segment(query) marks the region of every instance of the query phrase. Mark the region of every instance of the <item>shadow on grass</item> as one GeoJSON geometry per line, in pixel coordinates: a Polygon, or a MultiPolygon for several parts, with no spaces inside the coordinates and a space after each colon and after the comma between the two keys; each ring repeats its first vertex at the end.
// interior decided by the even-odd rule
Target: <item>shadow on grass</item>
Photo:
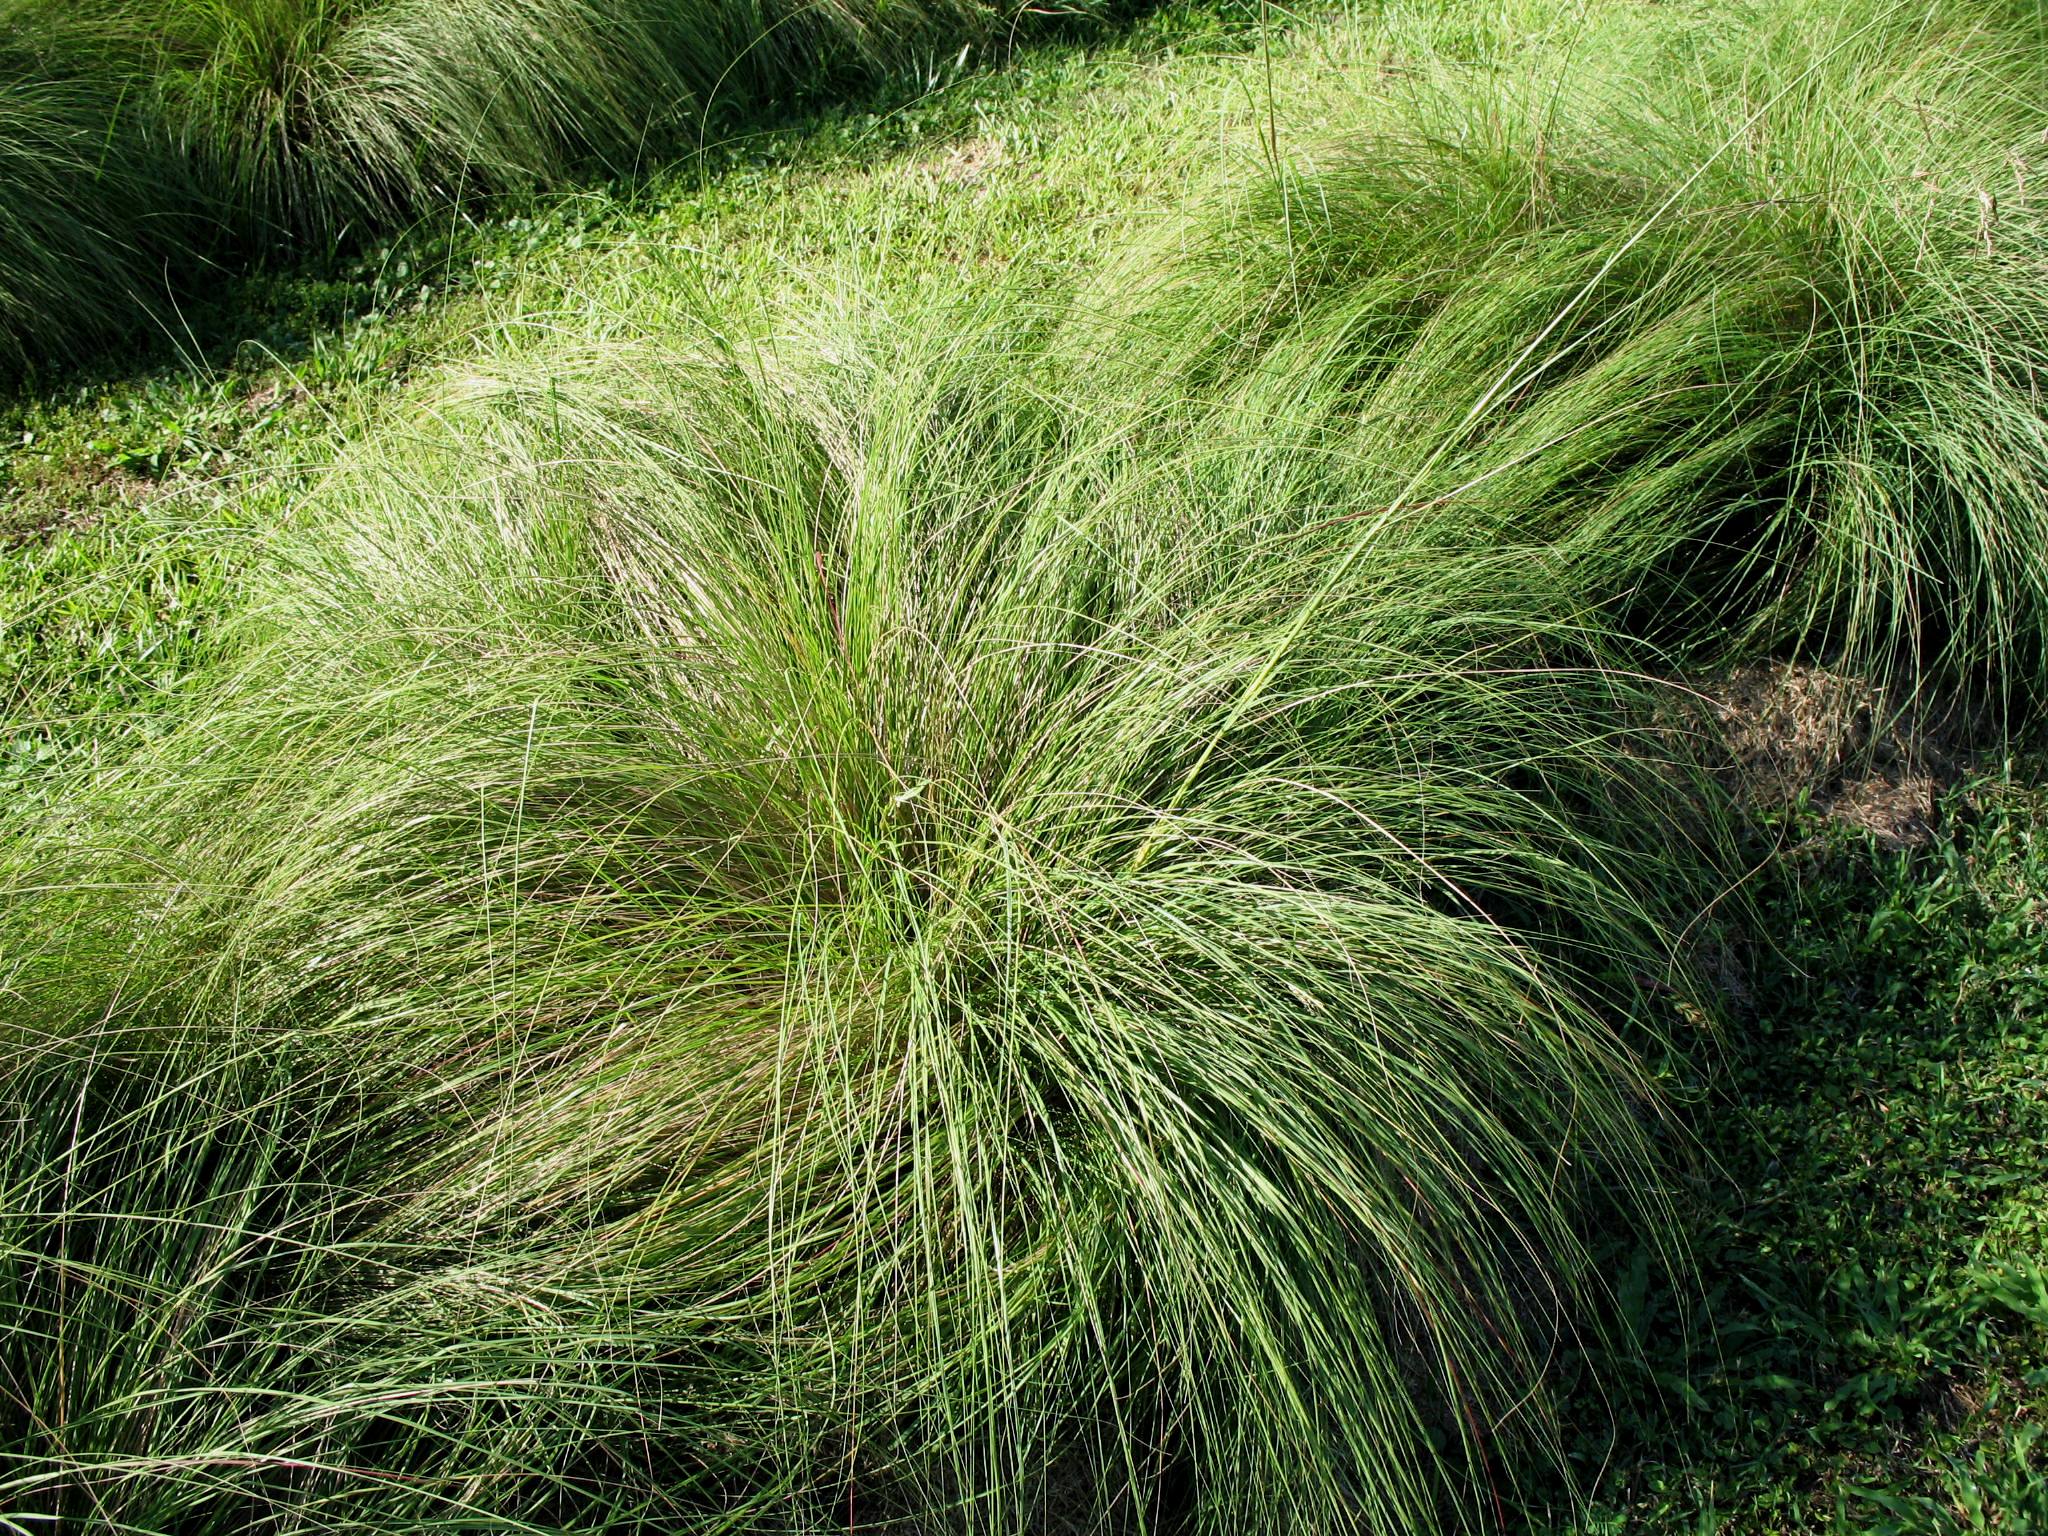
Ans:
{"type": "Polygon", "coordinates": [[[685,198],[702,195],[733,175],[871,160],[971,132],[990,98],[1016,97],[1035,89],[1035,75],[1073,74],[1099,55],[1137,60],[1165,50],[1236,50],[1299,17],[1239,0],[1129,0],[1102,11],[1040,13],[995,46],[933,59],[920,71],[822,84],[728,114],[639,175],[546,194],[476,199],[437,212],[404,230],[346,232],[333,244],[234,250],[194,266],[154,316],[139,312],[127,343],[77,359],[45,361],[12,382],[0,376],[0,419],[13,399],[112,388],[156,371],[222,371],[255,359],[318,369],[323,341],[423,294],[460,293],[494,264],[634,226],[685,198]]]}
{"type": "Polygon", "coordinates": [[[1936,1532],[2048,1528],[2048,1457],[2035,1438],[2048,1391],[2048,797],[2003,782],[1952,793],[1926,846],[1901,851],[1801,810],[1758,832],[1777,846],[1756,899],[1772,946],[1749,955],[1715,1073],[1688,1116],[1702,1154],[1682,1199],[1699,1288],[1675,1293],[1639,1253],[1612,1251],[1613,1281],[1643,1360],[1583,1359],[1567,1388],[1578,1476],[1593,1505],[1575,1511],[1555,1492],[1530,1523],[1546,1531],[1936,1532]]]}

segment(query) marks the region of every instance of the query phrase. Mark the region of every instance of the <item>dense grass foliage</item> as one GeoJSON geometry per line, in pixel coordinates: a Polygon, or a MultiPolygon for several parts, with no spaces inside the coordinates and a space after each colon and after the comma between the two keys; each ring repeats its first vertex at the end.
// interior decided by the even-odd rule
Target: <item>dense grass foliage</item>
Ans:
{"type": "Polygon", "coordinates": [[[350,226],[410,218],[471,191],[526,189],[558,180],[592,153],[603,153],[625,170],[651,134],[667,132],[689,109],[689,91],[674,67],[692,47],[705,49],[714,68],[745,48],[753,18],[707,7],[697,29],[659,7],[612,7],[571,0],[485,0],[456,4],[349,4],[326,0],[261,0],[257,3],[110,4],[97,19],[102,47],[117,47],[135,71],[123,84],[139,113],[192,161],[203,184],[257,241],[290,235],[330,236],[350,226]],[[701,24],[730,21],[724,35],[701,24]]]}
{"type": "Polygon", "coordinates": [[[1690,985],[1669,936],[1693,905],[1657,737],[1625,727],[1640,707],[1514,560],[1459,562],[1224,495],[1205,475],[1138,468],[1019,372],[1024,337],[953,316],[921,344],[838,344],[832,366],[707,335],[695,350],[463,387],[419,439],[381,438],[268,563],[232,663],[166,737],[11,832],[6,863],[10,1099],[52,1107],[7,1152],[8,1236],[24,1320],[5,1347],[21,1407],[0,1489],[102,1510],[117,1529],[238,1530],[259,1510],[320,1530],[568,1522],[579,1528],[817,1529],[891,1518],[929,1529],[1397,1529],[1482,1518],[1548,1429],[1542,1363],[1594,1315],[1573,1212],[1592,1188],[1669,1242],[1647,1146],[1656,1101],[1629,1040],[1658,1026],[1646,998],[1690,985]],[[144,1313],[171,1331],[160,1348],[108,1350],[144,1313]]]}
{"type": "MultiPolygon", "coordinates": [[[[0,365],[87,345],[147,322],[212,259],[228,263],[396,228],[474,196],[535,192],[591,176],[629,176],[703,142],[711,128],[859,78],[932,70],[1007,41],[1046,12],[1009,9],[994,0],[835,0],[789,5],[740,0],[96,0],[0,0],[0,365]]],[[[1052,14],[1100,14],[1104,8],[1079,0],[1052,14]]]]}
{"type": "MultiPolygon", "coordinates": [[[[1662,670],[1770,648],[1849,659],[1877,680],[2028,692],[2043,672],[2040,154],[2037,21],[1974,1],[1556,9],[1375,21],[1373,81],[1321,122],[1338,147],[1143,241],[1071,306],[1061,258],[995,275],[1026,243],[974,237],[1009,138],[921,167],[935,210],[910,262],[857,200],[726,267],[715,222],[619,232],[638,213],[596,198],[613,266],[531,282],[498,266],[514,228],[443,252],[506,281],[501,322],[402,400],[364,403],[445,338],[404,241],[363,280],[376,305],[278,368],[22,412],[27,521],[0,528],[0,1160],[0,1523],[116,1531],[1431,1531],[1498,1527],[1538,1508],[1570,1524],[1987,1527],[2035,1516],[2042,1268],[2033,1162],[1998,1150],[2035,1121],[2039,849],[2017,812],[1896,863],[1825,840],[1738,853],[1662,670]],[[310,497],[310,418],[346,405],[362,437],[310,497]],[[934,301],[962,269],[980,302],[934,301]]],[[[680,14],[668,5],[90,2],[84,42],[21,28],[39,82],[112,70],[123,114],[89,150],[90,97],[36,88],[37,132],[109,185],[161,154],[191,173],[131,205],[231,220],[243,251],[635,162],[717,105],[970,31],[982,10],[680,14]]],[[[49,249],[100,235],[24,160],[49,249]]],[[[1029,162],[1034,209],[1075,209],[1073,168],[1029,162]]]]}
{"type": "Polygon", "coordinates": [[[2048,362],[2048,212],[2040,197],[2048,43],[2037,16],[1989,3],[1770,4],[1690,13],[1620,6],[1502,62],[1424,56],[1332,109],[1328,152],[1183,232],[1129,344],[1130,287],[1162,259],[1156,245],[1105,287],[1105,368],[1125,375],[1146,355],[1171,389],[1221,389],[1222,411],[1323,439],[1332,514],[1470,525],[1548,544],[1585,599],[1637,631],[1700,656],[1782,645],[1838,656],[1865,670],[2035,692],[2048,680],[2048,429],[2040,399],[2048,362]]]}
{"type": "Polygon", "coordinates": [[[977,0],[763,6],[748,0],[473,0],[432,5],[404,0],[87,0],[101,68],[133,68],[123,83],[141,114],[192,156],[206,185],[241,218],[286,235],[329,236],[352,224],[388,225],[442,206],[470,192],[532,191],[593,170],[622,176],[690,142],[720,108],[748,109],[863,72],[900,70],[984,42],[1015,19],[977,0]]]}
{"type": "Polygon", "coordinates": [[[11,0],[0,4],[0,378],[22,366],[35,350],[102,343],[150,323],[164,291],[161,263],[204,238],[205,230],[194,224],[195,205],[180,166],[148,151],[126,123],[115,120],[105,83],[70,69],[59,40],[26,29],[11,0]]]}

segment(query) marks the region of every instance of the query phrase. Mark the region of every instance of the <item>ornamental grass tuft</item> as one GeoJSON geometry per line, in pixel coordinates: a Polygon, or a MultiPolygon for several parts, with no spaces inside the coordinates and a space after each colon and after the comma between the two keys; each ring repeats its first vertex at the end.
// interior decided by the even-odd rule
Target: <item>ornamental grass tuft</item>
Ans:
{"type": "Polygon", "coordinates": [[[1215,390],[1225,417],[1270,420],[1325,445],[1330,506],[1398,521],[1461,519],[1479,536],[1542,545],[1591,611],[1698,664],[1794,648],[1909,686],[1963,686],[2018,702],[2048,688],[2048,289],[2048,209],[2039,188],[2048,166],[2048,38],[2035,14],[1989,0],[1860,0],[1820,7],[1770,1],[1691,12],[1621,6],[1482,62],[1420,56],[1331,105],[1327,148],[1162,236],[1110,278],[1097,307],[1119,317],[1090,340],[1126,378],[1146,358],[1159,396],[1215,390]],[[1141,304],[1130,291],[1164,264],[1141,304]]]}
{"type": "Polygon", "coordinates": [[[0,1500],[136,1531],[513,1529],[1398,1531],[1488,1524],[1520,1471],[1555,1450],[1546,1362],[1603,1315],[1580,1235],[1590,1201],[1640,1224],[1646,1248],[1677,1256],[1655,1146],[1666,1130],[1652,1063],[1692,986],[1677,940],[1718,860],[1710,805],[1634,682],[1515,551],[1459,556],[1220,476],[1214,440],[1139,462],[1105,414],[1064,396],[1019,305],[988,310],[779,342],[708,316],[691,335],[454,379],[410,428],[388,424],[259,561],[224,663],[131,760],[98,770],[0,838],[9,1103],[25,1106],[0,1157],[11,1311],[0,1500]]]}
{"type": "Polygon", "coordinates": [[[478,198],[541,193],[596,177],[629,177],[696,148],[712,133],[879,76],[929,72],[936,61],[999,49],[1048,16],[1108,15],[1094,0],[1029,12],[989,0],[822,0],[806,4],[732,0],[0,0],[0,364],[11,366],[120,339],[190,291],[208,261],[235,268],[277,253],[300,255],[396,228],[478,198]]]}
{"type": "Polygon", "coordinates": [[[53,42],[17,30],[6,0],[0,0],[0,375],[20,371],[49,353],[103,345],[162,320],[166,263],[180,265],[208,234],[190,178],[110,112],[103,82],[69,70],[53,42]]]}

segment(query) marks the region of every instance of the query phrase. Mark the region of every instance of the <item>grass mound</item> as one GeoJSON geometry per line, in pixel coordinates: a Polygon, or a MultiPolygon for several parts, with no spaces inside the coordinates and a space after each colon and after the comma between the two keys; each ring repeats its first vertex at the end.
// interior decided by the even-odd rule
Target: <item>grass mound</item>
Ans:
{"type": "Polygon", "coordinates": [[[94,24],[103,49],[118,41],[121,60],[106,65],[140,64],[125,87],[243,221],[262,221],[246,234],[329,237],[353,224],[390,225],[474,193],[531,192],[591,171],[629,173],[691,141],[715,111],[750,108],[863,71],[903,68],[935,46],[953,53],[998,31],[1009,18],[979,0],[945,0],[881,7],[858,3],[764,6],[749,0],[636,0],[623,6],[584,0],[231,0],[194,0],[172,5],[102,0],[94,24]]]}
{"type": "Polygon", "coordinates": [[[70,72],[47,48],[16,32],[8,8],[0,3],[0,376],[24,365],[37,352],[105,343],[148,319],[166,292],[161,267],[173,252],[188,250],[202,238],[190,187],[178,171],[112,118],[102,83],[70,72]]]}
{"type": "Polygon", "coordinates": [[[2040,692],[2048,671],[2048,429],[2040,394],[2048,369],[2048,215],[2040,196],[2048,42],[2035,17],[1973,0],[1859,4],[1613,10],[1486,65],[1419,57],[1332,110],[1330,154],[1207,220],[1140,314],[1136,339],[1095,340],[1125,374],[1143,354],[1171,392],[1221,389],[1223,413],[1324,443],[1332,515],[1464,523],[1544,545],[1584,598],[1627,627],[1700,656],[1799,645],[1866,671],[2040,692]]]}
{"type": "Polygon", "coordinates": [[[8,1098],[34,1107],[0,1155],[14,1300],[0,1495],[67,1502],[113,1530],[232,1531],[265,1509],[294,1528],[745,1528],[1406,1530],[1485,1521],[1520,1455],[1549,1443],[1542,1360],[1593,1313],[1575,1213],[1596,1185],[1666,1243],[1650,1161],[1652,994],[1685,983],[1668,938],[1697,898],[1658,737],[1627,728],[1640,703],[1514,552],[1465,558],[1238,491],[1209,454],[1131,463],[1123,436],[1044,387],[1013,324],[945,317],[869,339],[772,348],[707,333],[687,352],[623,352],[453,390],[439,421],[377,440],[257,575],[233,662],[156,742],[4,838],[8,1098]]]}
{"type": "Polygon", "coordinates": [[[474,193],[527,190],[548,185],[597,160],[628,169],[652,134],[669,130],[687,110],[690,91],[677,69],[688,44],[662,35],[697,20],[695,43],[723,62],[743,51],[750,17],[724,16],[714,4],[696,18],[662,14],[656,6],[611,7],[574,0],[468,0],[459,4],[344,4],[329,0],[262,0],[258,3],[113,4],[98,25],[140,67],[126,85],[139,112],[196,165],[197,174],[254,242],[293,237],[329,238],[352,226],[387,226],[474,193]]]}
{"type": "MultiPolygon", "coordinates": [[[[629,175],[699,143],[708,129],[793,98],[1002,43],[1038,15],[994,0],[830,0],[799,4],[734,0],[178,0],[0,0],[0,349],[39,355],[100,341],[148,315],[136,302],[179,291],[202,257],[231,261],[401,226],[470,197],[538,192],[593,175],[629,175]]],[[[1054,12],[1086,14],[1090,0],[1054,12]]]]}

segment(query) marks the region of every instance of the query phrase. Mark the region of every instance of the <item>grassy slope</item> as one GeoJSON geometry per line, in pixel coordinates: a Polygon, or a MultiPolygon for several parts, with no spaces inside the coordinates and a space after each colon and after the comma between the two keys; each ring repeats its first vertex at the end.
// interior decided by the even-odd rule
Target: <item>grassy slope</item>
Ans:
{"type": "Polygon", "coordinates": [[[932,86],[906,81],[870,101],[778,132],[723,143],[644,188],[600,191],[539,208],[511,208],[486,221],[426,225],[337,269],[231,283],[177,335],[161,335],[140,359],[0,402],[0,687],[9,728],[0,748],[18,769],[105,730],[104,711],[141,705],[200,657],[207,617],[231,591],[239,541],[223,531],[273,519],[317,478],[319,465],[428,359],[475,354],[505,342],[501,320],[593,300],[592,284],[626,284],[650,262],[700,261],[713,285],[775,292],[793,266],[828,250],[861,252],[865,267],[904,282],[935,281],[1028,259],[1056,272],[1081,261],[1120,222],[1171,197],[1188,170],[1190,139],[1243,137],[1253,34],[1241,14],[1198,5],[1167,10],[1110,47],[1038,49],[995,76],[966,72],[932,86]]]}
{"type": "MultiPolygon", "coordinates": [[[[825,256],[849,283],[956,283],[1019,265],[1070,274],[1130,220],[1243,157],[1256,157],[1269,115],[1268,79],[1255,34],[1202,8],[1171,10],[1112,48],[1038,50],[1011,67],[729,147],[632,195],[603,193],[485,224],[420,231],[348,269],[234,288],[193,329],[247,340],[211,348],[202,369],[159,363],[100,380],[72,380],[0,407],[1,685],[6,695],[0,790],[33,786],[42,761],[129,727],[129,715],[204,652],[210,615],[230,597],[241,538],[292,504],[336,439],[373,413],[419,360],[506,344],[504,316],[540,316],[566,302],[617,308],[622,329],[646,323],[636,278],[688,251],[713,285],[777,290],[825,256]]],[[[1728,1084],[1702,1106],[1708,1149],[1724,1173],[1700,1172],[1694,1234],[1708,1271],[1706,1298],[1659,1296],[1624,1251],[1613,1263],[1658,1371],[1623,1403],[1623,1438],[1579,1447],[1597,1492],[1593,1509],[1566,1526],[1602,1530],[2018,1530],[2041,1518],[2033,1424],[2044,1403],[2040,1210],[2048,1207],[2039,980],[2048,943],[2034,895],[2047,879],[2038,801],[2006,790],[1949,820],[1933,849],[1882,854],[1850,834],[1792,827],[1762,880],[1762,900],[1785,949],[1751,962],[1755,1009],[1730,1039],[1728,1084]]],[[[1321,80],[1386,53],[1381,35],[1338,18],[1278,34],[1270,103],[1284,145],[1310,126],[1321,80]]],[[[1537,15],[1529,8],[1479,24],[1439,18],[1477,49],[1537,15]]]]}

